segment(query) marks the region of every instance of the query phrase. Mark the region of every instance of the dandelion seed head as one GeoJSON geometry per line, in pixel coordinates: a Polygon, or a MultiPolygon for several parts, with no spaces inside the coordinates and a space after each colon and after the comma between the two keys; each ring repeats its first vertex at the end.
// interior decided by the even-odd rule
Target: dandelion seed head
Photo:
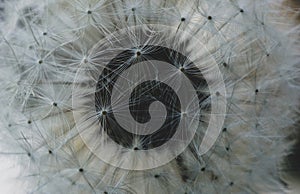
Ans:
{"type": "Polygon", "coordinates": [[[3,147],[0,154],[10,159],[23,170],[17,176],[24,186],[24,193],[225,193],[252,193],[275,192],[286,193],[288,189],[281,175],[282,161],[294,143],[288,138],[293,136],[297,119],[299,88],[299,55],[298,28],[285,14],[285,7],[280,0],[242,1],[191,0],[185,1],[116,0],[24,1],[14,0],[0,2],[0,35],[1,69],[0,82],[2,111],[0,136],[3,147]]]}

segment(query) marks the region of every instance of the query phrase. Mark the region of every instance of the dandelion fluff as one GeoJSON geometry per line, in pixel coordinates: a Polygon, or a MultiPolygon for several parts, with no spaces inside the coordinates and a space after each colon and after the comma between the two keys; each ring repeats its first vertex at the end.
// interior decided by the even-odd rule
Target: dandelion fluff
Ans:
{"type": "Polygon", "coordinates": [[[296,128],[299,94],[299,44],[298,29],[282,1],[219,0],[192,0],[184,1],[162,0],[155,1],[119,0],[72,0],[68,1],[48,0],[24,0],[2,1],[0,18],[1,34],[0,48],[1,56],[0,70],[2,114],[1,119],[1,155],[13,163],[13,168],[20,169],[16,178],[18,185],[12,191],[19,193],[270,193],[288,193],[289,187],[280,173],[283,166],[284,157],[290,152],[296,128]]]}

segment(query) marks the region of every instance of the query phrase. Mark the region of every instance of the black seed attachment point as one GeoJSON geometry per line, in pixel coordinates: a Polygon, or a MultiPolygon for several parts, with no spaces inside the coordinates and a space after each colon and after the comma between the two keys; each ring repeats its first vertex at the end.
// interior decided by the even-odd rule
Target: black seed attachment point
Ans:
{"type": "Polygon", "coordinates": [[[224,148],[228,151],[229,151],[229,147],[224,148]]]}
{"type": "Polygon", "coordinates": [[[47,34],[47,32],[43,32],[43,35],[46,36],[47,34]]]}
{"type": "Polygon", "coordinates": [[[82,172],[84,171],[83,168],[81,168],[77,171],[82,172]]]}
{"type": "Polygon", "coordinates": [[[136,53],[137,56],[140,56],[141,54],[140,50],[139,52],[138,50],[136,53]]]}
{"type": "Polygon", "coordinates": [[[41,64],[43,63],[43,60],[39,60],[38,63],[41,64]]]}
{"type": "Polygon", "coordinates": [[[216,96],[220,96],[220,92],[217,91],[216,94],[216,96]]]}
{"type": "Polygon", "coordinates": [[[31,153],[27,153],[28,157],[31,157],[31,153]]]}
{"type": "Polygon", "coordinates": [[[186,20],[183,16],[181,19],[182,23],[183,22],[186,20]]]}
{"type": "Polygon", "coordinates": [[[47,151],[49,152],[47,153],[52,154],[52,151],[50,150],[47,151]]]}
{"type": "Polygon", "coordinates": [[[226,132],[227,130],[227,128],[223,128],[223,130],[221,131],[226,132]]]}
{"type": "Polygon", "coordinates": [[[103,194],[108,194],[108,192],[106,191],[104,191],[103,194]]]}
{"type": "Polygon", "coordinates": [[[153,176],[156,178],[159,178],[161,176],[157,174],[153,176]]]}
{"type": "Polygon", "coordinates": [[[268,57],[271,55],[268,53],[265,55],[268,57]]]}
{"type": "Polygon", "coordinates": [[[207,18],[208,20],[212,20],[212,16],[208,16],[207,18]]]}
{"type": "Polygon", "coordinates": [[[234,182],[230,182],[229,185],[232,186],[234,185],[234,182]]]}
{"type": "Polygon", "coordinates": [[[185,68],[184,67],[180,67],[180,71],[184,72],[185,70],[185,68]]]}
{"type": "Polygon", "coordinates": [[[13,124],[8,124],[8,127],[11,127],[12,125],[13,124]]]}
{"type": "Polygon", "coordinates": [[[218,176],[214,174],[212,174],[211,179],[213,181],[218,180],[218,176]]]}
{"type": "Polygon", "coordinates": [[[55,107],[57,107],[57,103],[55,102],[54,102],[51,104],[55,107]]]}
{"type": "Polygon", "coordinates": [[[88,14],[92,14],[92,11],[88,10],[87,13],[88,14]]]}
{"type": "Polygon", "coordinates": [[[105,111],[102,111],[102,115],[105,116],[107,115],[107,111],[103,110],[105,111]]]}
{"type": "Polygon", "coordinates": [[[259,91],[257,88],[255,91],[256,95],[259,91]]]}
{"type": "Polygon", "coordinates": [[[207,169],[204,167],[200,169],[202,170],[201,171],[203,172],[207,169]]]}
{"type": "Polygon", "coordinates": [[[225,61],[223,64],[224,67],[227,67],[228,65],[225,61]]]}
{"type": "Polygon", "coordinates": [[[137,8],[134,8],[130,9],[134,12],[136,9],[137,8]]]}
{"type": "Polygon", "coordinates": [[[30,124],[33,122],[30,120],[28,120],[27,123],[30,124]]]}
{"type": "Polygon", "coordinates": [[[245,11],[242,9],[240,9],[240,12],[243,13],[245,11]]]}
{"type": "Polygon", "coordinates": [[[139,150],[139,148],[138,147],[134,147],[134,150],[139,150]]]}

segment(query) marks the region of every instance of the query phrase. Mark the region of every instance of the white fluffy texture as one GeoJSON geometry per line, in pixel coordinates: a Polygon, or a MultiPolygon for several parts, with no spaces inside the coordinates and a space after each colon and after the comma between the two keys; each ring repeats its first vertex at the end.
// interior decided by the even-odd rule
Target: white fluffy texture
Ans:
{"type": "MultiPolygon", "coordinates": [[[[281,2],[273,0],[192,0],[186,1],[164,0],[153,1],[147,0],[70,0],[66,1],[56,0],[21,0],[4,2],[5,8],[1,24],[0,50],[1,54],[0,70],[1,110],[1,142],[4,148],[1,153],[12,158],[23,169],[18,178],[23,184],[22,188],[16,188],[18,193],[202,193],[285,193],[287,189],[280,178],[280,165],[284,156],[288,154],[292,142],[287,137],[294,133],[299,91],[299,64],[299,43],[295,36],[297,30],[288,19],[282,16],[281,2]],[[88,55],[91,47],[106,36],[122,28],[140,24],[162,24],[172,26],[187,31],[203,41],[218,64],[225,81],[227,93],[227,113],[223,131],[212,149],[204,155],[197,155],[197,149],[201,141],[195,137],[188,148],[178,158],[163,166],[154,169],[142,171],[130,171],[117,168],[103,162],[88,150],[78,135],[72,112],[72,86],[77,69],[87,63],[93,68],[92,56],[88,55]]],[[[198,47],[190,43],[193,50],[198,47]]]]}

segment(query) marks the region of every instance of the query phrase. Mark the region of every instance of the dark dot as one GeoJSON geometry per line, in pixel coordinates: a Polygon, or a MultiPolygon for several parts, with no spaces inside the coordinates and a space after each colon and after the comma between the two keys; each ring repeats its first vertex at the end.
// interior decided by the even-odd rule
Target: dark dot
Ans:
{"type": "Polygon", "coordinates": [[[39,60],[38,63],[41,64],[43,63],[43,60],[39,60]]]}
{"type": "Polygon", "coordinates": [[[102,111],[102,115],[105,115],[103,116],[107,115],[107,111],[102,111]]]}
{"type": "Polygon", "coordinates": [[[228,151],[229,151],[229,147],[224,148],[228,151]]]}
{"type": "Polygon", "coordinates": [[[214,180],[218,180],[218,176],[217,176],[214,174],[211,175],[211,180],[214,181],[214,180]]]}
{"type": "Polygon", "coordinates": [[[159,178],[161,176],[157,174],[153,176],[156,178],[159,178]]]}
{"type": "Polygon", "coordinates": [[[227,130],[227,128],[223,128],[223,132],[226,132],[227,130]]]}
{"type": "Polygon", "coordinates": [[[46,36],[47,34],[47,32],[43,32],[43,35],[46,36]]]}
{"type": "Polygon", "coordinates": [[[136,9],[137,8],[134,8],[130,9],[134,12],[136,9]]]}
{"type": "Polygon", "coordinates": [[[92,14],[92,11],[88,10],[87,13],[88,14],[92,14]]]}
{"type": "Polygon", "coordinates": [[[208,16],[207,18],[208,20],[212,20],[212,16],[208,16]]]}
{"type": "Polygon", "coordinates": [[[11,127],[12,125],[13,124],[8,124],[8,127],[11,127]]]}
{"type": "Polygon", "coordinates": [[[27,123],[30,124],[33,122],[30,120],[28,120],[27,123]]]}
{"type": "Polygon", "coordinates": [[[230,182],[230,184],[228,185],[233,186],[234,184],[234,182],[230,182]]]}
{"type": "Polygon", "coordinates": [[[224,67],[227,67],[228,65],[225,61],[223,64],[224,67]]]}
{"type": "Polygon", "coordinates": [[[261,25],[264,25],[264,22],[261,22],[261,25]]]}
{"type": "Polygon", "coordinates": [[[265,55],[268,57],[271,55],[268,53],[265,55]]]}
{"type": "Polygon", "coordinates": [[[27,48],[32,49],[33,49],[33,46],[31,45],[27,48]]]}
{"type": "Polygon", "coordinates": [[[186,20],[183,16],[181,19],[182,23],[183,22],[186,20]]]}
{"type": "Polygon", "coordinates": [[[204,170],[205,172],[205,167],[201,168],[202,173],[204,170]]]}
{"type": "Polygon", "coordinates": [[[103,194],[108,194],[108,192],[106,191],[104,191],[103,194]]]}
{"type": "Polygon", "coordinates": [[[139,150],[139,148],[138,147],[134,147],[134,150],[139,150]]]}
{"type": "Polygon", "coordinates": [[[31,153],[27,153],[28,157],[31,157],[31,153]]]}
{"type": "Polygon", "coordinates": [[[136,53],[137,56],[140,56],[141,54],[140,50],[139,52],[138,50],[136,53]]]}
{"type": "Polygon", "coordinates": [[[52,105],[56,107],[57,107],[57,103],[55,102],[54,101],[52,105]]]}
{"type": "Polygon", "coordinates": [[[84,171],[82,167],[81,169],[80,167],[79,172],[83,172],[84,171]]]}
{"type": "Polygon", "coordinates": [[[186,70],[184,69],[186,68],[182,67],[181,66],[180,71],[184,72],[186,70]]]}
{"type": "Polygon", "coordinates": [[[216,94],[216,96],[220,96],[220,92],[217,91],[216,94]]]}
{"type": "Polygon", "coordinates": [[[255,91],[256,95],[259,91],[257,88],[255,91]]]}
{"type": "Polygon", "coordinates": [[[50,150],[47,151],[49,152],[47,153],[52,154],[52,151],[50,150]]]}
{"type": "Polygon", "coordinates": [[[242,9],[240,9],[240,12],[243,13],[245,11],[242,9]]]}

